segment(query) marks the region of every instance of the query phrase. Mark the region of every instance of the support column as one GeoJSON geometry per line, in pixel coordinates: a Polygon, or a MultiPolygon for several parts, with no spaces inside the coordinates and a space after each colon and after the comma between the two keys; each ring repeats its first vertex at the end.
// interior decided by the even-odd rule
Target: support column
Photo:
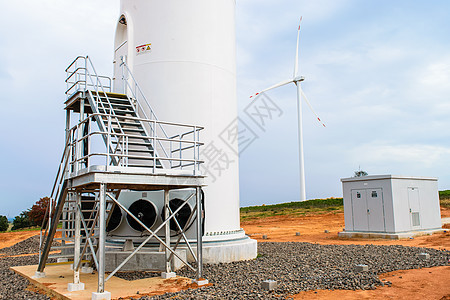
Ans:
{"type": "Polygon", "coordinates": [[[196,186],[196,194],[197,216],[196,220],[197,226],[197,276],[197,280],[198,282],[200,278],[202,278],[202,229],[202,208],[200,196],[200,188],[196,186]]]}
{"type": "Polygon", "coordinates": [[[111,299],[111,293],[104,290],[105,278],[105,251],[106,229],[106,184],[101,182],[99,190],[99,236],[97,256],[98,258],[98,286],[97,293],[93,292],[92,295],[92,300],[107,300],[111,299]]]}
{"type": "Polygon", "coordinates": [[[81,239],[81,213],[79,208],[81,207],[81,193],[77,192],[75,197],[76,201],[75,209],[74,244],[74,250],[73,273],[73,283],[68,283],[68,292],[83,290],[85,289],[84,283],[80,283],[80,269],[76,267],[78,266],[81,259],[80,255],[81,239]]]}
{"type": "Polygon", "coordinates": [[[202,221],[203,213],[203,209],[201,197],[201,191],[200,187],[196,187],[196,195],[197,215],[196,219],[197,235],[197,272],[195,281],[199,287],[200,286],[208,284],[208,280],[203,278],[203,263],[202,252],[203,246],[202,242],[203,232],[202,221]]]}
{"type": "MultiPolygon", "coordinates": [[[[161,277],[165,279],[175,277],[176,273],[171,271],[171,260],[170,262],[171,253],[168,248],[165,248],[165,272],[162,272],[161,277]]],[[[165,214],[164,219],[166,220],[168,219],[170,215],[169,206],[169,190],[165,188],[164,193],[164,210],[165,214]]],[[[165,225],[165,242],[168,247],[170,247],[170,221],[168,221],[165,225]]]]}

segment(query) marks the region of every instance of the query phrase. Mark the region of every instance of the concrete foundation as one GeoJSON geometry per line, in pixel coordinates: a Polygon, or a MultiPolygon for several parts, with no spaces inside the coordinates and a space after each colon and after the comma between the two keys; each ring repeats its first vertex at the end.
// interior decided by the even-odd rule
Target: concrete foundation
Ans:
{"type": "MultiPolygon", "coordinates": [[[[85,289],[76,291],[68,291],[68,287],[69,283],[73,283],[73,272],[68,265],[50,265],[45,268],[46,277],[34,278],[37,265],[12,267],[11,268],[14,272],[22,276],[28,280],[39,289],[43,291],[48,295],[56,299],[71,300],[79,300],[94,299],[92,294],[97,292],[98,275],[95,271],[93,274],[80,274],[80,280],[85,284],[85,289]]],[[[189,288],[195,288],[192,284],[192,279],[182,277],[178,277],[170,279],[164,279],[160,277],[155,277],[131,281],[129,281],[114,276],[105,283],[105,290],[111,293],[110,299],[128,299],[133,298],[137,299],[146,295],[152,296],[165,294],[168,290],[175,292],[189,288]]],[[[95,298],[99,300],[105,298],[95,298]]],[[[95,295],[99,297],[102,295],[95,295]]]]}
{"type": "Polygon", "coordinates": [[[207,279],[203,279],[201,280],[194,280],[192,281],[198,285],[196,286],[203,286],[209,284],[209,281],[207,279]]]}
{"type": "Polygon", "coordinates": [[[42,272],[36,271],[33,277],[34,278],[38,279],[39,278],[45,278],[46,276],[45,272],[42,272]]]}
{"type": "Polygon", "coordinates": [[[433,230],[419,231],[415,231],[396,233],[386,233],[366,232],[344,231],[338,233],[338,237],[343,238],[352,238],[375,239],[402,239],[411,238],[415,236],[430,235],[440,232],[445,231],[442,229],[435,229],[433,230]]]}
{"type": "Polygon", "coordinates": [[[85,288],[85,287],[84,283],[77,283],[79,284],[72,283],[68,283],[68,288],[67,288],[69,292],[78,291],[84,290],[85,288]]]}
{"type": "Polygon", "coordinates": [[[261,288],[264,290],[273,290],[277,288],[277,281],[270,280],[266,280],[261,283],[261,288]]]}
{"type": "MultiPolygon", "coordinates": [[[[237,261],[249,260],[257,258],[257,241],[250,238],[243,233],[236,236],[234,236],[228,240],[224,240],[218,237],[205,236],[203,242],[203,263],[209,264],[226,263],[237,261]]],[[[139,256],[130,260],[122,271],[133,270],[164,270],[164,252],[160,252],[158,247],[145,246],[142,253],[149,253],[156,254],[154,258],[139,256]]],[[[106,271],[112,271],[113,266],[118,266],[125,256],[127,252],[121,251],[107,251],[106,271]]],[[[181,254],[183,258],[187,256],[188,262],[193,262],[194,260],[187,246],[180,243],[176,251],[182,250],[181,254]]],[[[176,258],[171,270],[175,271],[182,267],[181,261],[176,258]]],[[[196,244],[192,242],[191,246],[196,254],[196,244]]],[[[115,242],[116,246],[121,244],[115,242]]]]}
{"type": "Polygon", "coordinates": [[[430,259],[430,255],[427,253],[420,253],[419,255],[419,259],[420,258],[424,260],[426,260],[430,259]]]}
{"type": "Polygon", "coordinates": [[[165,273],[167,272],[163,272],[162,271],[161,276],[163,279],[168,279],[176,277],[176,273],[175,272],[171,272],[165,273]]]}
{"type": "MultiPolygon", "coordinates": [[[[132,257],[119,271],[149,271],[151,270],[160,271],[165,269],[165,252],[161,252],[151,251],[144,250],[139,252],[132,257]]],[[[105,272],[111,272],[130,255],[133,251],[106,251],[105,268],[105,272]]],[[[174,257],[172,261],[172,270],[177,270],[181,268],[184,264],[178,258],[174,257]]],[[[182,258],[186,261],[186,250],[182,249],[178,250],[174,251],[182,258]]]]}
{"type": "Polygon", "coordinates": [[[248,260],[255,259],[257,256],[257,241],[246,236],[243,238],[238,240],[222,241],[203,241],[203,263],[209,264],[226,263],[230,262],[248,260]]]}
{"type": "Polygon", "coordinates": [[[367,265],[359,264],[361,265],[356,265],[355,267],[355,271],[358,272],[366,272],[368,271],[368,267],[367,265]]]}
{"type": "Polygon", "coordinates": [[[111,293],[106,291],[102,293],[94,292],[93,291],[91,300],[111,300],[111,293]]]}

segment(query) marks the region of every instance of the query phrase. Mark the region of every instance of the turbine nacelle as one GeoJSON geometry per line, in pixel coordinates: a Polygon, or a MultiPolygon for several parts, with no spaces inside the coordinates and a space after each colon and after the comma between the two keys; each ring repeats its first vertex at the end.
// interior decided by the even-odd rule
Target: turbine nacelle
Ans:
{"type": "Polygon", "coordinates": [[[296,76],[295,78],[294,76],[293,82],[296,83],[300,82],[305,80],[305,77],[303,76],[296,76]]]}

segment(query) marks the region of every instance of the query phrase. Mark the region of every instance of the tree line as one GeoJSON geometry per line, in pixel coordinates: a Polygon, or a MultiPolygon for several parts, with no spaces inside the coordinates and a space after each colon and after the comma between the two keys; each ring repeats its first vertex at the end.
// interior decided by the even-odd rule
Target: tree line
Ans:
{"type": "MultiPolygon", "coordinates": [[[[11,230],[16,230],[26,228],[35,227],[39,227],[43,225],[44,221],[45,214],[50,202],[50,198],[48,197],[41,198],[30,208],[21,212],[18,216],[15,217],[13,221],[11,230]]],[[[0,215],[0,231],[7,231],[9,227],[9,223],[7,217],[0,215]]]]}

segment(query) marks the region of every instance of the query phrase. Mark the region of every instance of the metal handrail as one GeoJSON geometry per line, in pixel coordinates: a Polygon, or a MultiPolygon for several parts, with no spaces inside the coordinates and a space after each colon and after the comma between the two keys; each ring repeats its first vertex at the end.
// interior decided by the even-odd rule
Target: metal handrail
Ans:
{"type": "Polygon", "coordinates": [[[78,61],[78,59],[83,58],[81,59],[86,59],[86,57],[82,56],[77,56],[69,65],[65,70],[66,73],[72,66],[72,65],[78,61]]]}
{"type": "MultiPolygon", "coordinates": [[[[130,76],[134,83],[135,87],[135,89],[133,89],[130,85],[128,81],[128,78],[122,78],[133,95],[136,100],[137,105],[140,107],[146,119],[152,119],[151,117],[149,118],[146,113],[143,107],[136,94],[133,90],[137,90],[142,97],[145,103],[150,111],[152,115],[154,120],[158,121],[158,119],[156,115],[144,94],[140,86],[131,71],[122,56],[121,59],[121,66],[126,70],[128,75],[130,76]]],[[[169,157],[168,153],[164,150],[166,149],[160,145],[166,157],[169,157]]],[[[168,136],[165,130],[160,126],[160,128],[163,133],[167,138],[168,136]]],[[[124,72],[122,72],[122,76],[124,76],[124,72]]],[[[156,132],[156,128],[152,130],[156,132]]]]}
{"type": "Polygon", "coordinates": [[[41,226],[40,234],[39,257],[40,260],[41,256],[41,252],[42,246],[49,229],[52,216],[51,210],[53,207],[53,203],[54,199],[58,199],[60,193],[63,192],[61,188],[64,182],[65,177],[64,175],[69,165],[69,161],[68,156],[70,148],[70,136],[68,135],[66,139],[65,147],[63,153],[58,169],[52,189],[49,199],[49,203],[46,209],[44,217],[41,226]],[[56,194],[54,193],[56,189],[56,194]]]}
{"type": "MultiPolygon", "coordinates": [[[[109,129],[112,123],[108,122],[108,127],[102,130],[100,128],[95,130],[90,130],[82,135],[77,134],[80,129],[90,123],[90,120],[101,118],[108,118],[108,121],[117,116],[101,113],[94,113],[86,117],[77,124],[71,127],[68,135],[71,139],[68,145],[76,154],[71,157],[70,164],[74,172],[80,171],[76,167],[80,162],[89,161],[91,157],[98,156],[107,157],[106,166],[110,165],[110,158],[117,159],[115,160],[121,162],[123,166],[128,166],[128,159],[138,159],[143,161],[152,162],[154,171],[156,166],[156,161],[169,161],[174,168],[193,166],[194,175],[198,166],[204,162],[200,160],[196,152],[204,144],[198,140],[198,135],[194,135],[195,139],[175,139],[156,136],[129,134],[118,132],[113,132],[109,129]],[[128,139],[138,139],[156,142],[181,143],[181,149],[175,151],[180,151],[180,158],[159,156],[155,153],[150,157],[137,154],[129,154],[129,148],[128,139]],[[127,142],[123,144],[123,147],[114,149],[110,147],[106,147],[106,151],[90,151],[86,154],[80,155],[76,153],[79,149],[75,146],[86,141],[90,144],[90,140],[95,136],[108,137],[108,140],[114,139],[119,142],[122,140],[127,142]],[[183,153],[189,150],[192,150],[190,157],[183,157],[183,153]]],[[[116,117],[122,120],[138,120],[144,122],[149,122],[155,126],[157,124],[169,126],[174,126],[186,128],[191,128],[186,132],[190,134],[179,134],[175,137],[184,136],[201,131],[203,127],[178,123],[152,120],[134,117],[124,116],[116,117]]],[[[143,141],[142,146],[148,145],[143,141]]]]}
{"type": "Polygon", "coordinates": [[[72,83],[71,87],[66,89],[66,95],[69,95],[69,91],[70,91],[76,86],[84,82],[84,86],[85,90],[88,86],[96,87],[97,92],[99,84],[102,90],[109,89],[107,90],[111,91],[112,85],[112,81],[110,77],[99,75],[96,72],[91,60],[88,56],[77,56],[65,70],[67,76],[65,81],[67,84],[72,83]],[[97,84],[95,84],[90,73],[88,69],[88,62],[93,71],[95,77],[97,81],[97,84]],[[85,78],[76,80],[73,83],[69,80],[75,75],[83,76],[85,78]],[[101,79],[107,79],[109,86],[104,86],[101,79]],[[81,60],[84,61],[83,66],[78,66],[78,62],[81,60]],[[90,79],[92,84],[88,84],[87,80],[88,76],[90,79]],[[75,69],[71,70],[71,69],[75,64],[75,69]],[[79,72],[83,70],[85,72],[79,72]]]}
{"type": "MultiPolygon", "coordinates": [[[[196,125],[191,125],[189,124],[172,122],[155,120],[129,116],[118,116],[114,115],[114,118],[131,120],[148,122],[155,123],[163,125],[170,125],[174,126],[183,127],[197,128],[196,132],[197,131],[200,131],[204,129],[205,129],[205,127],[196,125]]],[[[103,116],[107,117],[112,115],[101,113],[93,113],[79,122],[79,124],[87,122],[90,118],[92,116],[103,116]]],[[[190,134],[194,132],[194,130],[193,130],[186,133],[180,134],[175,135],[171,137],[166,138],[175,140],[175,136],[176,137],[184,136],[188,134],[190,134]]],[[[68,130],[70,130],[74,129],[78,125],[75,125],[68,130]]]]}

